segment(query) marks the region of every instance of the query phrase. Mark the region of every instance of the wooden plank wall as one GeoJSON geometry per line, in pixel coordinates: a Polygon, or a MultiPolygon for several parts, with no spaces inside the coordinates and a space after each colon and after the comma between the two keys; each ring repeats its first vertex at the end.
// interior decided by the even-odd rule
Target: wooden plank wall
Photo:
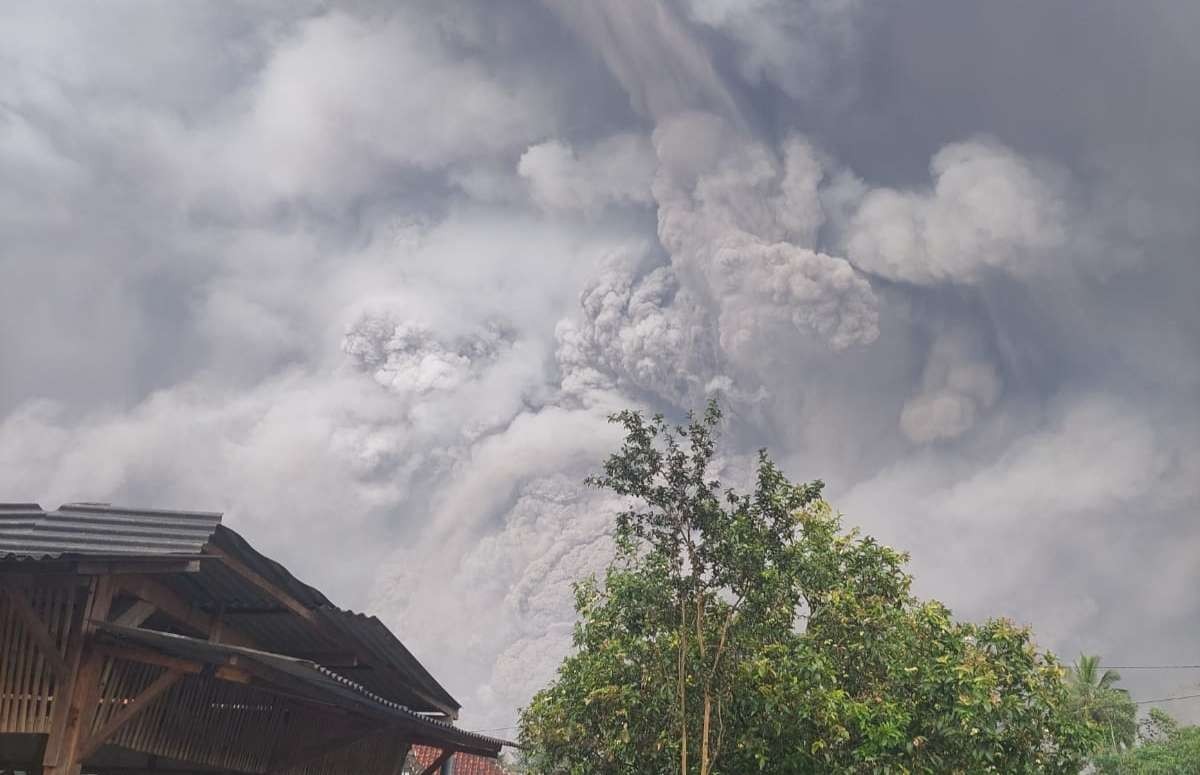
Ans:
{"type": "MultiPolygon", "coordinates": [[[[119,730],[109,742],[132,750],[240,772],[261,773],[266,771],[275,746],[286,729],[291,703],[273,694],[249,687],[194,674],[186,678],[155,700],[139,715],[119,730]]],[[[142,684],[137,690],[114,690],[116,694],[131,698],[161,672],[163,668],[153,668],[148,676],[140,665],[128,668],[128,680],[142,684]]],[[[135,665],[122,660],[110,660],[115,665],[135,665]]]]}
{"type": "MultiPolygon", "coordinates": [[[[407,754],[409,746],[399,735],[389,731],[374,735],[316,759],[281,771],[280,775],[359,775],[363,773],[380,773],[388,775],[399,771],[402,760],[407,754]]],[[[303,734],[299,728],[304,724],[298,724],[295,731],[303,734]]]]}
{"type": "MultiPolygon", "coordinates": [[[[144,710],[118,730],[107,743],[131,750],[227,770],[258,775],[270,772],[272,762],[286,761],[289,754],[330,735],[330,730],[359,722],[271,692],[202,674],[188,675],[147,705],[144,710]]],[[[0,594],[0,733],[49,733],[57,676],[7,594],[0,594]]],[[[398,760],[407,752],[407,744],[395,733],[380,733],[286,769],[286,775],[356,775],[398,772],[398,760]]],[[[164,673],[166,668],[106,655],[101,668],[99,702],[87,735],[100,729],[164,673]]],[[[59,654],[65,655],[68,634],[86,598],[86,590],[76,582],[31,586],[6,585],[4,592],[22,595],[45,626],[59,654]]]]}
{"type": "MultiPolygon", "coordinates": [[[[7,594],[0,594],[0,732],[15,733],[48,733],[56,683],[56,677],[43,652],[16,611],[7,594]]],[[[82,604],[80,588],[74,585],[58,584],[32,587],[6,586],[6,592],[22,596],[46,626],[61,656],[65,653],[67,639],[77,606],[82,604]]]]}

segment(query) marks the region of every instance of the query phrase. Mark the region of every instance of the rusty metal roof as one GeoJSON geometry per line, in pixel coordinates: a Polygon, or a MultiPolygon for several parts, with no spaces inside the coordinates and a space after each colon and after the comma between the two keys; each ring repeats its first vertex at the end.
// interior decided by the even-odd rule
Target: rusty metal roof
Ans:
{"type": "Polygon", "coordinates": [[[449,723],[428,717],[378,695],[334,671],[306,660],[235,646],[210,642],[184,636],[104,623],[97,627],[109,637],[147,647],[166,655],[216,665],[228,664],[233,656],[240,665],[248,660],[296,683],[279,688],[293,690],[297,687],[313,700],[327,702],[335,698],[342,706],[353,707],[364,713],[393,718],[421,734],[428,742],[487,756],[496,756],[502,747],[513,743],[458,728],[449,723]]]}

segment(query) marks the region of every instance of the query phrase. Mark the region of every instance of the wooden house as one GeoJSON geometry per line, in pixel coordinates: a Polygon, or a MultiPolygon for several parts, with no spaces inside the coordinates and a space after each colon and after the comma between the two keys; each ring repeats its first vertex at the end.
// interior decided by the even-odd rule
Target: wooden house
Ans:
{"type": "Polygon", "coordinates": [[[413,745],[436,748],[438,768],[457,753],[495,759],[505,742],[455,727],[460,705],[378,619],[342,609],[222,524],[220,514],[122,509],[97,504],[73,504],[48,512],[33,504],[0,504],[0,773],[126,775],[228,773],[295,775],[398,775],[413,745]]]}

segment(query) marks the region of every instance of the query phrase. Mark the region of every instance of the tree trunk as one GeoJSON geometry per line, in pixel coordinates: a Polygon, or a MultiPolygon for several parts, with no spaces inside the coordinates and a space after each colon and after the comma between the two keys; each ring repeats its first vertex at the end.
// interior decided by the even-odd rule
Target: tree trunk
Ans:
{"type": "Polygon", "coordinates": [[[680,623],[678,651],[678,685],[680,720],[680,775],[687,775],[688,769],[687,717],[686,708],[686,645],[687,641],[686,600],[681,598],[680,607],[680,623]]]}
{"type": "Polygon", "coordinates": [[[696,617],[697,643],[701,669],[704,673],[704,682],[703,715],[701,735],[700,760],[700,775],[708,775],[709,763],[709,742],[711,711],[711,678],[707,673],[705,661],[706,653],[703,628],[704,624],[704,596],[698,592],[696,601],[696,617]]]}

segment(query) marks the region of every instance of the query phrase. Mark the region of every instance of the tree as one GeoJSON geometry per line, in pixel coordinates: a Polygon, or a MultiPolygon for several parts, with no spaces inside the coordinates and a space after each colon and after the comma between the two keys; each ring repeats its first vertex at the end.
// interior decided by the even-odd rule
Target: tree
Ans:
{"type": "Polygon", "coordinates": [[[561,664],[557,678],[522,711],[520,733],[531,773],[655,773],[1004,772],[1076,772],[1094,741],[1094,728],[1072,708],[1063,670],[1051,655],[1037,652],[1027,631],[1001,619],[977,625],[956,622],[944,606],[914,598],[903,554],[860,534],[842,532],[839,518],[822,498],[822,482],[794,484],[761,452],[754,487],[746,494],[723,488],[711,473],[721,412],[713,405],[683,428],[629,411],[613,416],[626,430],[626,441],[589,483],[628,497],[631,506],[615,518],[616,557],[601,582],[591,578],[576,585],[575,651],[561,664]]]}
{"type": "Polygon", "coordinates": [[[1137,734],[1136,706],[1127,691],[1116,686],[1120,679],[1120,674],[1114,670],[1108,669],[1101,671],[1100,657],[1081,654],[1069,675],[1069,682],[1076,705],[1081,713],[1103,733],[1102,745],[1115,749],[1127,748],[1133,745],[1137,734]]]}
{"type": "Polygon", "coordinates": [[[1190,726],[1182,727],[1169,715],[1157,708],[1151,710],[1149,719],[1144,723],[1140,735],[1140,744],[1128,750],[1108,752],[1097,757],[1095,765],[1099,775],[1194,775],[1200,771],[1200,727],[1190,726]]]}

